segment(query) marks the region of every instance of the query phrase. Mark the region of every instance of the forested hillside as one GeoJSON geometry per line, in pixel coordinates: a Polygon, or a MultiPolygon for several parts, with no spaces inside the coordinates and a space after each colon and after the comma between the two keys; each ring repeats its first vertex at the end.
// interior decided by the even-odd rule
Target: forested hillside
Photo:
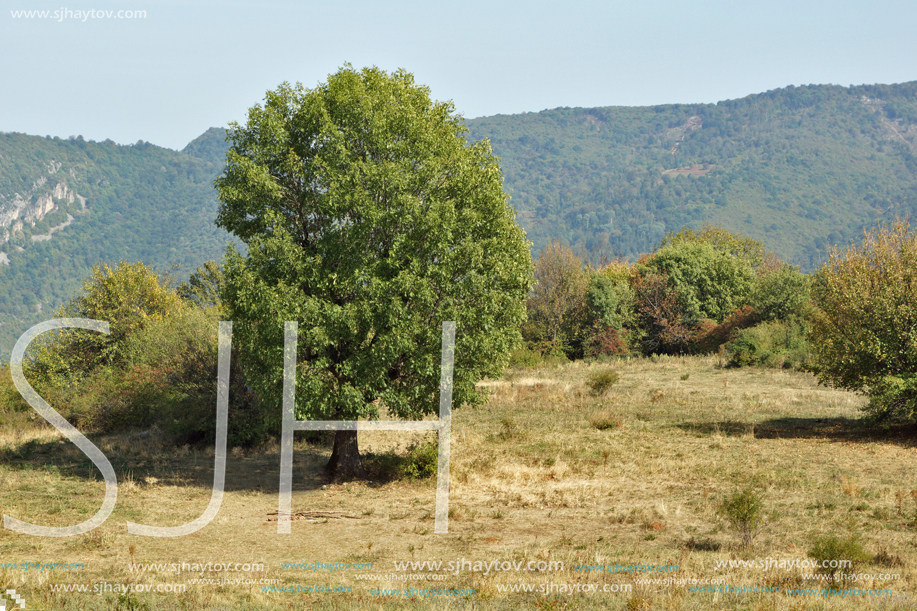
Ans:
{"type": "MultiPolygon", "coordinates": [[[[85,141],[81,138],[45,138],[15,134],[0,134],[0,215],[6,222],[4,231],[9,239],[0,246],[7,264],[0,265],[0,347],[6,355],[23,330],[34,323],[51,317],[56,308],[74,293],[95,263],[142,260],[165,272],[177,264],[176,276],[186,276],[205,260],[220,258],[229,235],[214,226],[217,202],[212,182],[222,168],[211,155],[202,159],[142,142],[130,146],[85,141]],[[65,224],[72,217],[70,224],[47,237],[50,228],[65,224]]],[[[209,132],[196,141],[202,154],[208,151],[205,140],[209,132]]]]}
{"type": "MultiPolygon", "coordinates": [[[[536,253],[555,237],[581,252],[633,258],[658,246],[663,236],[686,225],[698,228],[707,222],[754,237],[786,260],[809,270],[821,261],[828,245],[860,240],[864,226],[917,212],[917,82],[896,85],[790,87],[714,104],[561,109],[467,120],[472,139],[489,138],[501,160],[507,190],[536,253]]],[[[176,276],[185,277],[206,259],[220,259],[229,235],[213,226],[218,205],[212,183],[221,170],[225,153],[224,129],[212,128],[178,152],[141,142],[133,145],[0,133],[0,274],[0,353],[8,355],[13,343],[30,324],[47,318],[73,293],[95,263],[141,260],[165,271],[177,264],[176,276]]]]}
{"type": "Polygon", "coordinates": [[[860,239],[864,225],[917,211],[917,81],[905,84],[845,87],[827,85],[786,88],[715,104],[559,109],[518,115],[481,118],[467,121],[474,139],[489,137],[505,172],[506,186],[536,252],[554,237],[580,250],[604,250],[607,254],[633,257],[653,249],[667,232],[711,222],[760,240],[785,259],[810,270],[821,259],[826,246],[860,239]]]}

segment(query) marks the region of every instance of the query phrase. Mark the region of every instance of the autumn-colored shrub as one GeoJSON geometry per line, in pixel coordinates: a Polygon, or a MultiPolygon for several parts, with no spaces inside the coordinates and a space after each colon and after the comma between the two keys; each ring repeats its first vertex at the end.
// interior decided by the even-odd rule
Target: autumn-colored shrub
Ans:
{"type": "Polygon", "coordinates": [[[624,335],[624,331],[611,326],[607,326],[603,328],[599,327],[587,341],[586,355],[591,357],[602,356],[610,356],[626,354],[629,352],[629,347],[624,335]]]}
{"type": "Polygon", "coordinates": [[[561,346],[568,357],[575,358],[582,357],[584,337],[588,321],[588,311],[586,296],[589,274],[581,259],[568,247],[553,240],[541,253],[535,263],[535,283],[527,302],[528,321],[522,327],[523,338],[530,342],[547,342],[561,346]]]}
{"type": "Polygon", "coordinates": [[[701,354],[715,352],[720,346],[734,339],[739,330],[753,326],[759,322],[759,315],[753,307],[747,305],[733,311],[727,319],[720,324],[708,319],[701,320],[694,330],[694,336],[691,343],[691,352],[701,354]]]}
{"type": "Polygon", "coordinates": [[[641,348],[644,354],[665,353],[681,353],[686,352],[693,333],[686,316],[677,290],[669,286],[666,275],[648,270],[634,279],[633,289],[636,295],[636,308],[643,334],[641,341],[641,348]]]}

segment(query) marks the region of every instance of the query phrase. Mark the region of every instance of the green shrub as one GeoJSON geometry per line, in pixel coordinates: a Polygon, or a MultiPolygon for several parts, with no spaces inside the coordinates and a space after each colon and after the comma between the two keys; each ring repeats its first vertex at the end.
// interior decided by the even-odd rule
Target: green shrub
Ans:
{"type": "Polygon", "coordinates": [[[862,563],[871,561],[873,557],[864,550],[856,535],[842,539],[834,535],[816,537],[811,548],[808,552],[808,556],[818,561],[822,568],[827,570],[824,574],[828,575],[829,580],[833,580],[836,573],[847,574],[853,574],[857,566],[862,563]],[[847,566],[824,566],[829,563],[836,565],[842,561],[850,562],[847,566]]]}
{"type": "Polygon", "coordinates": [[[789,322],[773,321],[760,323],[752,327],[739,330],[734,339],[725,345],[725,350],[728,357],[728,367],[756,366],[794,368],[804,368],[808,361],[809,350],[803,323],[797,321],[789,322]]]}
{"type": "Polygon", "coordinates": [[[917,420],[917,374],[902,374],[885,376],[873,384],[867,391],[870,400],[863,410],[869,420],[886,424],[895,423],[910,423],[917,420]]]}
{"type": "MultiPolygon", "coordinates": [[[[590,277],[586,292],[586,299],[591,318],[602,327],[612,327],[618,329],[631,326],[635,319],[635,308],[636,295],[628,282],[625,272],[617,274],[619,278],[613,278],[603,273],[595,273],[590,277]]],[[[615,271],[622,266],[618,264],[609,267],[615,271]]]]}
{"type": "Polygon", "coordinates": [[[423,479],[435,476],[437,473],[438,459],[438,443],[431,441],[413,445],[409,449],[408,454],[401,466],[402,477],[413,480],[416,479],[423,479]]]}
{"type": "Polygon", "coordinates": [[[590,375],[586,383],[590,388],[593,394],[597,396],[604,396],[613,385],[619,381],[620,377],[616,371],[609,369],[597,372],[590,375]]]}
{"type": "MultiPolygon", "coordinates": [[[[216,432],[217,374],[218,348],[217,344],[218,324],[215,311],[186,307],[165,320],[152,322],[125,343],[124,352],[134,370],[158,372],[158,377],[145,386],[139,385],[134,394],[136,400],[156,406],[156,413],[150,415],[172,438],[175,443],[212,443],[216,432]]],[[[227,442],[230,447],[256,445],[268,439],[269,431],[256,397],[246,386],[244,376],[237,359],[231,358],[227,442]]]]}
{"type": "Polygon", "coordinates": [[[753,488],[749,487],[724,498],[719,507],[720,514],[727,519],[731,526],[738,534],[744,548],[749,548],[754,538],[763,524],[763,499],[753,488]]]}
{"type": "Polygon", "coordinates": [[[544,366],[555,366],[569,362],[564,352],[558,343],[546,342],[530,342],[525,346],[510,353],[509,367],[522,368],[532,368],[544,366]]]}
{"type": "Polygon", "coordinates": [[[533,368],[539,365],[543,362],[543,358],[540,353],[527,347],[523,347],[510,353],[508,367],[513,368],[533,368]]]}
{"type": "Polygon", "coordinates": [[[141,263],[129,263],[122,261],[115,269],[103,264],[93,268],[91,277],[85,280],[81,293],[72,299],[57,312],[58,317],[88,318],[110,322],[110,334],[104,334],[88,330],[64,329],[49,332],[29,347],[30,358],[27,368],[30,378],[36,380],[36,389],[42,386],[71,384],[99,368],[122,366],[125,362],[124,348],[127,340],[150,323],[167,319],[183,307],[181,299],[153,269],[141,263]]]}
{"type": "MultiPolygon", "coordinates": [[[[213,443],[216,431],[218,334],[217,314],[214,310],[206,311],[180,303],[166,315],[148,318],[117,344],[118,364],[99,365],[78,375],[45,375],[39,393],[66,418],[82,430],[103,433],[123,429],[156,426],[168,434],[174,445],[213,443]]],[[[230,447],[255,445],[267,439],[268,431],[256,398],[247,387],[237,360],[233,358],[230,365],[230,382],[227,442],[230,447]]],[[[38,354],[42,357],[59,357],[62,346],[50,343],[42,346],[38,354]]],[[[66,366],[68,359],[58,358],[55,362],[63,365],[49,370],[63,373],[79,371],[66,366]]],[[[59,336],[66,348],[71,338],[59,336]]]]}
{"type": "Polygon", "coordinates": [[[759,273],[755,286],[750,294],[750,302],[762,320],[789,320],[806,318],[811,308],[810,277],[802,273],[794,266],[785,263],[776,269],[759,273]]]}
{"type": "Polygon", "coordinates": [[[99,367],[86,375],[81,376],[79,380],[65,385],[44,385],[38,393],[67,420],[83,432],[105,433],[124,428],[145,428],[152,424],[151,415],[157,412],[158,394],[155,389],[166,385],[160,372],[146,368],[126,370],[109,367],[99,367]]]}
{"type": "Polygon", "coordinates": [[[669,286],[677,291],[687,320],[692,323],[705,317],[721,323],[735,309],[746,305],[756,279],[752,266],[744,259],[716,249],[712,244],[700,241],[680,240],[665,245],[658,249],[647,262],[648,267],[666,275],[669,286]]]}
{"type": "Polygon", "coordinates": [[[412,445],[405,454],[399,454],[393,451],[389,451],[379,454],[368,454],[363,458],[368,477],[373,481],[384,482],[406,479],[412,480],[429,478],[437,475],[438,457],[438,444],[434,441],[426,441],[412,445]]]}
{"type": "Polygon", "coordinates": [[[0,363],[0,418],[13,413],[26,412],[32,409],[30,405],[24,400],[16,388],[13,382],[10,367],[0,363]]]}

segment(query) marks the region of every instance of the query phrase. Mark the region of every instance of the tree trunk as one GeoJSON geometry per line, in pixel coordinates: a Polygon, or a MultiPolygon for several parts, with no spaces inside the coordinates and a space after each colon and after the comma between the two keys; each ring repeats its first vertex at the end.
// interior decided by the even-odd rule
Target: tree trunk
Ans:
{"type": "Polygon", "coordinates": [[[357,430],[337,430],[335,436],[332,454],[326,468],[331,476],[336,479],[365,479],[366,475],[360,456],[358,445],[357,430]]]}

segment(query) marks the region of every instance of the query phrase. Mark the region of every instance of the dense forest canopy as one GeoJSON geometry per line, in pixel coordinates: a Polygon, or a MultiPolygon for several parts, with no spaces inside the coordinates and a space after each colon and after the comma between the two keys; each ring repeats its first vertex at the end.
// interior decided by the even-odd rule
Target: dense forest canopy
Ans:
{"type": "Polygon", "coordinates": [[[557,109],[519,115],[486,117],[466,122],[475,138],[489,137],[505,172],[506,186],[536,252],[556,238],[581,251],[597,251],[634,258],[652,249],[668,233],[685,225],[698,228],[708,221],[758,239],[786,260],[810,270],[823,259],[826,245],[860,240],[863,228],[917,210],[917,81],[905,84],[846,87],[829,85],[792,87],[714,104],[557,109]]]}

